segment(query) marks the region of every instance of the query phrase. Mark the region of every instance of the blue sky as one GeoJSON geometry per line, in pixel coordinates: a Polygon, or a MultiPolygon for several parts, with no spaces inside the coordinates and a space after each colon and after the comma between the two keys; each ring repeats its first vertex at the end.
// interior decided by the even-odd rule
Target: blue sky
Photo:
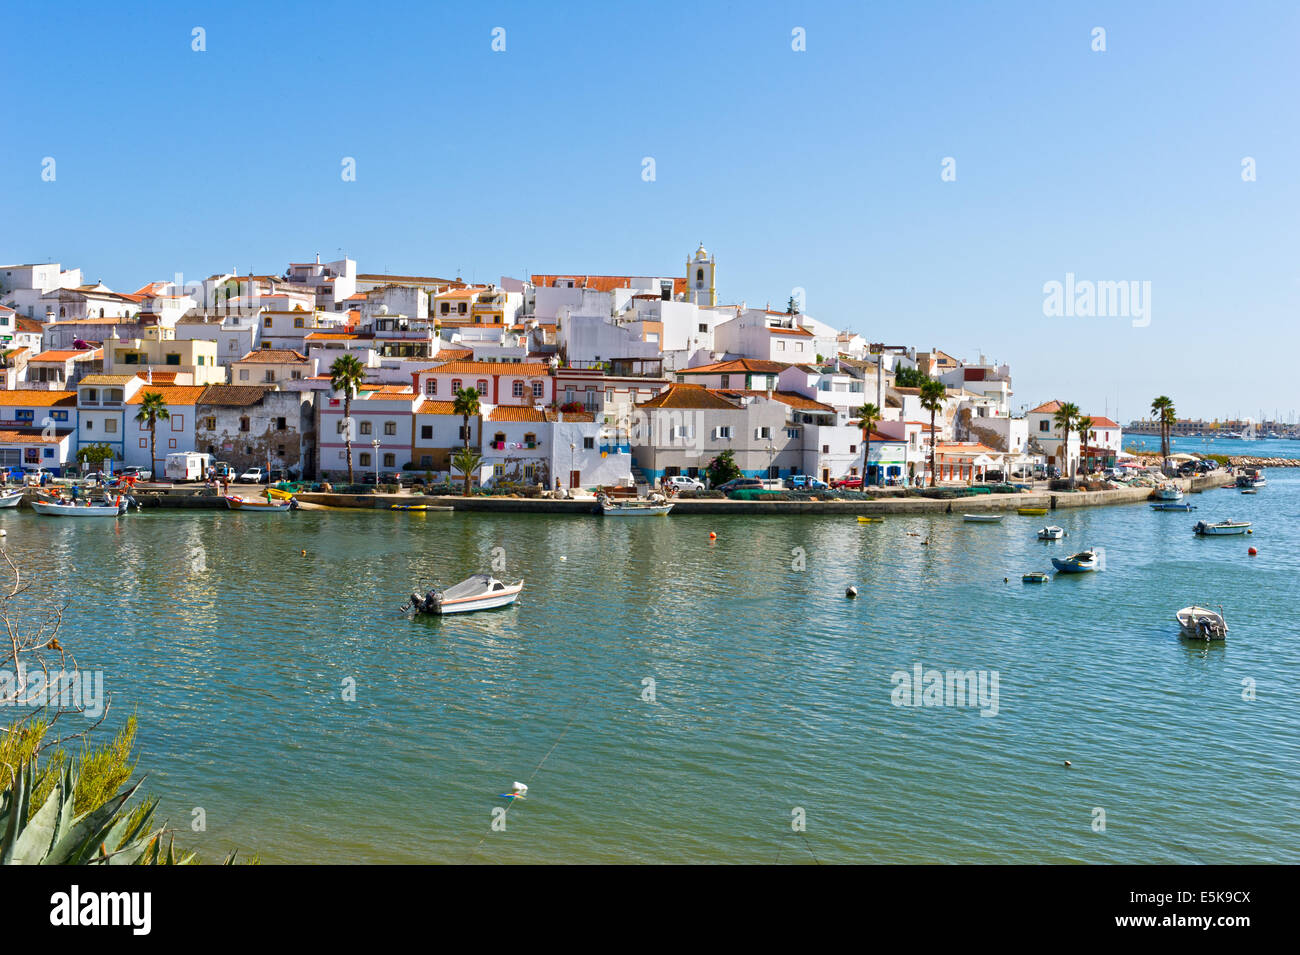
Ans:
{"type": "Polygon", "coordinates": [[[10,9],[2,84],[8,106],[0,155],[0,261],[59,261],[122,290],[181,273],[190,279],[229,269],[281,272],[288,262],[350,254],[362,269],[489,279],[535,271],[679,274],[699,240],[717,255],[721,301],[780,306],[801,286],[811,315],[871,338],[1012,363],[1017,406],[1058,397],[1129,421],[1162,392],[1192,416],[1300,412],[1289,359],[1298,344],[1299,100],[1300,7],[1293,3],[1193,4],[758,3],[372,4],[318,2],[291,7],[226,1],[188,6],[44,4],[10,9]],[[1044,282],[1078,280],[1151,282],[1151,320],[1043,316],[1044,282]],[[356,182],[341,180],[342,157],[356,158],[356,182]],[[1258,181],[1242,182],[1242,157],[1255,159],[1258,181]],[[956,181],[940,180],[943,157],[956,159],[956,181]],[[492,52],[492,28],[505,28],[506,52],[492,52]],[[206,52],[191,51],[193,28],[206,30],[206,52]],[[1104,27],[1107,51],[1093,52],[1091,31],[1104,27]],[[57,161],[55,182],[41,181],[45,156],[57,161]],[[642,181],[642,157],[654,157],[656,180],[642,181]],[[791,50],[793,28],[806,31],[806,52],[791,50]]]}

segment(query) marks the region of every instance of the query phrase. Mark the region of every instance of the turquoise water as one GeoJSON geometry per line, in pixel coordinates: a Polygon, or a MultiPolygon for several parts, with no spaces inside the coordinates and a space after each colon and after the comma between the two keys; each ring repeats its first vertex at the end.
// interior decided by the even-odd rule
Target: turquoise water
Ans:
{"type": "Polygon", "coordinates": [[[1001,525],[963,524],[958,516],[907,516],[868,526],[844,518],[676,516],[628,521],[579,516],[315,512],[263,517],[229,512],[140,513],[106,525],[4,513],[8,551],[70,601],[63,639],[87,668],[103,668],[116,722],[133,709],[140,715],[141,769],[171,824],[188,829],[194,806],[206,811],[207,829],[182,840],[213,858],[236,846],[271,862],[466,862],[1298,862],[1300,635],[1291,621],[1300,533],[1300,471],[1274,469],[1256,497],[1219,489],[1192,496],[1197,513],[1155,513],[1143,505],[1061,511],[1051,517],[1072,535],[1060,544],[1033,538],[1044,519],[1009,515],[1001,525]],[[516,608],[447,619],[406,619],[397,609],[412,587],[490,567],[495,547],[504,547],[505,577],[528,581],[516,608]],[[997,671],[998,715],[984,718],[975,707],[894,707],[892,673],[927,668],[997,671]],[[1181,642],[1172,612],[1192,601],[1224,605],[1232,633],[1224,646],[1181,642]],[[1026,587],[1018,577],[1086,544],[1106,548],[1107,570],[1026,587]],[[1252,538],[1194,539],[1192,523],[1231,517],[1256,521],[1252,538]],[[491,831],[492,811],[515,779],[529,784],[529,798],[510,807],[504,832],[491,831]],[[790,828],[796,806],[806,813],[806,832],[790,828]],[[1106,811],[1106,832],[1092,831],[1096,808],[1106,811]],[[655,702],[643,701],[644,678],[655,679],[655,702]],[[348,678],[356,680],[356,702],[341,699],[348,678]],[[1242,700],[1243,680],[1254,680],[1256,700],[1242,700]]]}

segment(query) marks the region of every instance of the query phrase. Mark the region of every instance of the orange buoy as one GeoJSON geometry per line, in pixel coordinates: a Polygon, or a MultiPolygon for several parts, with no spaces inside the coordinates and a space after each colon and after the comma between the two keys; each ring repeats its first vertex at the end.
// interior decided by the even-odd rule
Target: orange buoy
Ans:
{"type": "Polygon", "coordinates": [[[714,540],[718,538],[716,532],[715,532],[710,531],[709,536],[710,540],[714,540]]]}
{"type": "Polygon", "coordinates": [[[1257,556],[1257,549],[1253,546],[1248,549],[1248,554],[1251,556],[1257,556]]]}

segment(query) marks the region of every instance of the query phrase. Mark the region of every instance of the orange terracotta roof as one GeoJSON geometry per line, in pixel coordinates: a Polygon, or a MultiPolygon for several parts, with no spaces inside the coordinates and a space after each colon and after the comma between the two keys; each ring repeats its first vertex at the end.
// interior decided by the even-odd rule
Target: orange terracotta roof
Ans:
{"type": "Polygon", "coordinates": [[[952,443],[938,442],[935,447],[936,454],[961,455],[969,455],[973,456],[983,454],[999,455],[1004,453],[975,442],[966,442],[952,443]]]}
{"type": "Polygon", "coordinates": [[[0,431],[0,444],[11,444],[15,443],[28,444],[57,444],[72,432],[68,432],[49,439],[39,432],[29,434],[10,430],[0,431]]]}
{"type": "Polygon", "coordinates": [[[97,358],[102,358],[102,349],[85,349],[81,350],[51,350],[39,353],[31,358],[31,362],[65,362],[71,359],[78,359],[93,360],[97,358]]]}
{"type": "Polygon", "coordinates": [[[1120,425],[1107,417],[1101,416],[1094,416],[1092,419],[1092,428],[1119,428],[1120,425]]]}
{"type": "Polygon", "coordinates": [[[488,421],[499,422],[535,422],[540,423],[546,420],[543,410],[538,408],[500,405],[495,407],[488,417],[488,421]]]}
{"type": "Polygon", "coordinates": [[[437,353],[435,357],[446,362],[468,359],[472,359],[473,354],[473,350],[466,348],[441,348],[437,353]]]}
{"type": "Polygon", "coordinates": [[[177,373],[173,372],[151,371],[153,372],[137,372],[135,376],[150,384],[170,385],[175,383],[177,377],[177,373]]]}
{"type": "Polygon", "coordinates": [[[416,414],[450,415],[455,413],[455,406],[453,401],[445,401],[430,399],[426,399],[416,408],[416,414]]]}
{"type": "Polygon", "coordinates": [[[351,333],[313,332],[304,337],[304,341],[325,340],[346,340],[357,339],[361,336],[351,333]]]}
{"type": "Polygon", "coordinates": [[[797,336],[814,337],[813,332],[801,327],[793,328],[769,328],[770,334],[776,335],[797,336]]]}
{"type": "Polygon", "coordinates": [[[172,406],[185,406],[197,404],[207,386],[200,386],[152,385],[146,384],[133,395],[126,400],[126,404],[141,405],[145,395],[151,393],[161,394],[167,405],[172,406]]]}
{"type": "Polygon", "coordinates": [[[520,376],[544,376],[550,373],[549,365],[537,363],[536,364],[488,362],[467,360],[454,360],[443,364],[434,366],[426,370],[427,373],[476,375],[483,374],[497,375],[506,374],[520,376]]]}
{"type": "MultiPolygon", "coordinates": [[[[771,397],[798,410],[829,412],[833,413],[836,409],[829,405],[819,402],[804,395],[793,392],[779,391],[774,391],[771,397]]],[[[767,397],[767,391],[754,389],[748,390],[716,389],[722,393],[728,395],[742,395],[758,397],[767,397]]]]}
{"type": "Polygon", "coordinates": [[[0,406],[15,407],[48,407],[60,405],[75,405],[77,397],[76,391],[64,391],[24,389],[0,390],[0,406]]]}
{"type": "MultiPolygon", "coordinates": [[[[627,276],[569,274],[533,274],[529,280],[538,287],[554,287],[556,279],[572,280],[575,287],[607,292],[621,288],[629,288],[633,277],[627,276]]],[[[673,277],[673,294],[684,294],[688,289],[687,279],[673,277]]]]}
{"type": "Polygon", "coordinates": [[[251,351],[238,361],[242,362],[263,363],[306,363],[310,359],[295,350],[289,349],[278,349],[270,348],[251,351]]]}
{"type": "Polygon", "coordinates": [[[1058,400],[1052,400],[1030,410],[1030,413],[1038,413],[1053,414],[1060,409],[1062,403],[1058,400]]]}
{"type": "Polygon", "coordinates": [[[684,375],[725,373],[738,372],[779,373],[791,366],[787,363],[765,360],[742,358],[678,370],[675,374],[684,375]]]}
{"type": "Polygon", "coordinates": [[[718,392],[706,389],[703,385],[674,383],[666,389],[645,402],[638,404],[640,408],[679,408],[735,410],[739,405],[718,392]]]}

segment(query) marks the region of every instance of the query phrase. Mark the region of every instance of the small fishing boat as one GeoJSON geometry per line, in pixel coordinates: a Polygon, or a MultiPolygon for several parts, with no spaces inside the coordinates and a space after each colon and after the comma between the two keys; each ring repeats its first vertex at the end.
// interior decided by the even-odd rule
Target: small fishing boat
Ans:
{"type": "Polygon", "coordinates": [[[1157,487],[1154,493],[1155,499],[1161,501],[1177,502],[1182,500],[1184,496],[1182,491],[1177,485],[1165,483],[1157,487]]]}
{"type": "Polygon", "coordinates": [[[48,516],[86,518],[114,518],[127,512],[127,503],[119,497],[116,501],[97,504],[50,500],[36,500],[32,502],[32,508],[38,514],[48,516]]]}
{"type": "Polygon", "coordinates": [[[980,523],[1000,523],[1005,515],[1001,514],[963,514],[963,518],[965,522],[980,523]]]}
{"type": "Polygon", "coordinates": [[[1267,482],[1261,469],[1255,468],[1250,468],[1238,476],[1235,483],[1236,487],[1243,489],[1251,488],[1256,489],[1267,486],[1267,482]]]}
{"type": "Polygon", "coordinates": [[[1022,582],[1036,584],[1048,582],[1051,579],[1049,574],[1040,571],[1026,573],[1022,575],[1022,582]]]}
{"type": "Polygon", "coordinates": [[[1248,488],[1242,488],[1240,491],[1241,494],[1246,495],[1254,495],[1258,493],[1257,489],[1252,487],[1248,488]]]}
{"type": "Polygon", "coordinates": [[[605,516],[652,516],[669,514],[674,506],[674,502],[667,502],[660,499],[651,498],[643,501],[634,499],[617,501],[605,495],[601,495],[597,504],[597,512],[605,516]]]}
{"type": "Polygon", "coordinates": [[[1017,509],[1017,514],[1023,516],[1046,516],[1049,512],[1048,507],[1022,507],[1017,509]]]}
{"type": "Polygon", "coordinates": [[[1038,539],[1047,541],[1060,540],[1066,535],[1064,529],[1058,526],[1050,525],[1039,530],[1037,534],[1038,539]]]}
{"type": "Polygon", "coordinates": [[[16,508],[23,498],[25,493],[21,490],[6,490],[0,492],[0,509],[12,508],[16,508]]]}
{"type": "Polygon", "coordinates": [[[1194,527],[1194,533],[1199,536],[1219,536],[1238,535],[1246,533],[1252,526],[1251,522],[1226,520],[1214,523],[1200,521],[1194,527]]]}
{"type": "Polygon", "coordinates": [[[1225,638],[1228,628],[1220,606],[1219,613],[1196,605],[1177,610],[1175,617],[1185,637],[1207,641],[1225,638]]]}
{"type": "Polygon", "coordinates": [[[1100,561],[1096,552],[1092,550],[1085,550],[1064,559],[1053,558],[1052,563],[1056,570],[1062,573],[1084,573],[1098,570],[1100,561]]]}
{"type": "Polygon", "coordinates": [[[857,516],[857,522],[866,524],[883,523],[885,518],[871,516],[857,516]]]}
{"type": "Polygon", "coordinates": [[[413,592],[407,603],[403,605],[402,612],[413,610],[419,614],[445,615],[498,608],[514,604],[524,586],[523,579],[513,585],[507,585],[489,574],[476,574],[445,590],[432,589],[423,597],[413,592]]]}
{"type": "Polygon", "coordinates": [[[411,505],[394,504],[390,506],[390,510],[399,511],[426,511],[428,506],[423,504],[411,505]]]}
{"type": "Polygon", "coordinates": [[[1197,508],[1193,505],[1186,502],[1158,502],[1150,505],[1153,510],[1160,511],[1175,511],[1188,512],[1197,508]]]}
{"type": "Polygon", "coordinates": [[[226,496],[225,500],[229,509],[250,513],[284,513],[297,508],[297,503],[291,499],[287,500],[251,500],[236,496],[226,496]]]}

